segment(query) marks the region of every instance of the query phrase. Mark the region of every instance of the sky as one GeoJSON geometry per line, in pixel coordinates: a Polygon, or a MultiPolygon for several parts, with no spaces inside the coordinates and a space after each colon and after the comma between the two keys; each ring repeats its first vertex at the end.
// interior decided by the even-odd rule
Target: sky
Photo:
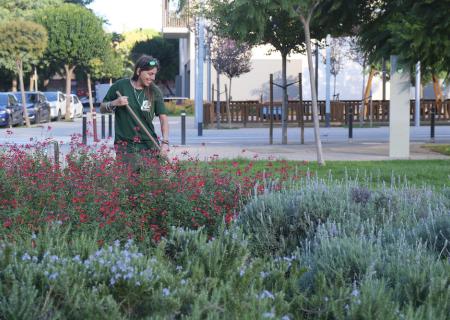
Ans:
{"type": "Polygon", "coordinates": [[[110,24],[105,26],[105,29],[109,32],[114,32],[121,33],[125,31],[142,28],[151,28],[160,31],[161,29],[162,17],[161,6],[162,0],[94,0],[88,7],[92,9],[97,15],[107,19],[110,24]]]}

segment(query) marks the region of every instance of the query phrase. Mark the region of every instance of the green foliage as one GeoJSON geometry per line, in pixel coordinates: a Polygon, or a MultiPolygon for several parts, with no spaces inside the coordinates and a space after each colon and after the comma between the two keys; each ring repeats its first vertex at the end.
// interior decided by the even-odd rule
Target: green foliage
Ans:
{"type": "Polygon", "coordinates": [[[450,25],[448,17],[448,9],[450,5],[450,1],[410,1],[382,1],[374,7],[372,16],[362,25],[360,36],[362,47],[368,52],[371,61],[380,60],[381,57],[387,57],[392,54],[398,55],[403,63],[413,67],[417,61],[421,61],[422,71],[425,76],[442,72],[449,73],[450,57],[450,25]]]}
{"type": "MultiPolygon", "coordinates": [[[[326,221],[331,220],[338,225],[342,225],[346,233],[346,221],[351,221],[351,228],[355,228],[359,223],[370,219],[379,225],[391,228],[400,227],[405,221],[415,226],[415,221],[423,219],[432,207],[435,212],[441,210],[440,205],[448,205],[444,198],[432,194],[431,190],[402,187],[400,191],[394,186],[377,190],[371,190],[364,185],[371,181],[361,182],[348,180],[343,182],[334,181],[327,183],[321,180],[303,181],[297,190],[293,190],[269,194],[263,197],[259,197],[247,204],[238,220],[238,225],[242,226],[245,233],[249,235],[253,254],[272,255],[287,254],[304,245],[304,241],[310,238],[315,234],[317,227],[326,221]]],[[[441,227],[445,232],[439,240],[438,249],[442,251],[447,231],[446,227],[441,227]]],[[[432,235],[438,235],[436,230],[432,235]]]]}
{"type": "Polygon", "coordinates": [[[440,153],[444,155],[449,155],[450,157],[450,145],[448,144],[427,144],[422,147],[426,149],[427,149],[440,153]]]}
{"type": "Polygon", "coordinates": [[[104,79],[118,79],[124,75],[124,62],[121,56],[110,47],[106,46],[102,56],[96,57],[90,60],[88,64],[85,69],[91,74],[92,78],[97,80],[104,79]]]}
{"type": "Polygon", "coordinates": [[[64,0],[64,2],[69,3],[78,4],[84,6],[86,6],[93,2],[95,0],[64,0]]]}
{"type": "Polygon", "coordinates": [[[191,100],[182,100],[184,101],[180,104],[179,104],[175,101],[173,101],[165,102],[166,110],[167,110],[169,115],[179,116],[182,112],[186,112],[187,115],[194,115],[194,102],[191,100]]]}
{"type": "Polygon", "coordinates": [[[347,181],[342,183],[313,179],[304,182],[295,190],[273,193],[257,198],[246,206],[237,221],[246,236],[251,256],[278,256],[297,251],[299,256],[300,265],[307,266],[307,272],[300,277],[298,283],[303,300],[299,298],[297,308],[304,311],[295,315],[300,318],[315,315],[321,318],[351,318],[378,319],[383,316],[393,320],[400,317],[421,319],[428,311],[438,319],[445,319],[450,309],[450,283],[448,279],[449,266],[447,262],[450,218],[448,211],[450,207],[445,197],[430,190],[410,188],[403,184],[397,187],[373,189],[367,186],[367,182],[347,181]]]}
{"type": "Polygon", "coordinates": [[[283,55],[287,55],[294,52],[304,52],[303,44],[305,39],[303,26],[298,17],[292,17],[291,12],[289,10],[273,4],[257,5],[251,1],[244,0],[240,0],[231,3],[219,1],[213,1],[210,5],[208,12],[206,13],[207,17],[213,21],[214,32],[220,36],[254,45],[265,44],[270,44],[283,55]]]}
{"type": "Polygon", "coordinates": [[[89,10],[77,5],[69,4],[65,4],[59,7],[46,9],[37,14],[36,20],[47,28],[49,39],[48,47],[45,54],[47,59],[63,65],[74,66],[88,64],[91,59],[102,55],[107,43],[106,37],[102,27],[102,21],[89,10]]]}
{"type": "Polygon", "coordinates": [[[63,0],[4,0],[0,0],[0,21],[5,20],[21,18],[27,19],[32,17],[36,11],[48,7],[54,7],[59,5],[63,3],[63,0]]]}
{"type": "Polygon", "coordinates": [[[149,39],[136,42],[131,50],[130,57],[134,62],[143,54],[151,55],[159,61],[160,65],[160,69],[157,74],[157,79],[160,81],[165,82],[176,79],[174,77],[178,74],[179,66],[179,51],[178,40],[174,39],[167,39],[157,36],[149,39]]]}
{"type": "MultiPolygon", "coordinates": [[[[334,164],[331,169],[344,169],[344,179],[335,181],[328,172],[325,179],[313,178],[308,170],[303,179],[289,184],[290,189],[274,180],[276,171],[280,180],[297,181],[299,168],[284,161],[260,162],[236,161],[226,170],[228,162],[213,161],[198,168],[191,159],[180,166],[166,166],[156,175],[157,163],[153,162],[136,174],[111,159],[110,150],[97,151],[94,155],[82,151],[69,153],[64,169],[54,167],[44,154],[31,154],[15,148],[11,151],[17,162],[0,153],[0,206],[0,318],[73,319],[204,319],[261,319],[265,318],[288,319],[447,319],[450,312],[450,266],[448,262],[450,229],[450,188],[417,187],[391,173],[401,167],[415,174],[414,166],[424,166],[424,162],[391,161],[364,164],[392,174],[387,181],[383,175],[361,175],[357,169],[364,166],[359,162],[351,163],[354,171],[346,170],[350,163],[334,164]],[[241,210],[218,198],[248,196],[250,187],[256,196],[241,210]],[[266,170],[257,184],[248,178],[261,162],[266,170]],[[168,230],[155,242],[149,240],[156,234],[148,231],[159,224],[168,230]],[[233,219],[224,222],[220,211],[233,213],[233,219]],[[233,173],[241,178],[243,172],[247,175],[240,180],[223,179],[233,173]],[[214,211],[195,211],[214,202],[214,211]],[[155,209],[159,203],[163,209],[160,215],[155,209]],[[205,222],[193,224],[192,218],[205,222]],[[109,221],[99,224],[105,216],[109,221]],[[218,216],[206,219],[209,214],[218,216]],[[11,179],[21,174],[21,179],[11,179]]],[[[445,162],[427,161],[428,167],[436,167],[441,175],[445,173],[445,162]]]]}
{"type": "Polygon", "coordinates": [[[29,68],[31,64],[35,64],[42,55],[47,46],[47,32],[43,26],[30,21],[20,20],[11,20],[11,21],[0,23],[0,63],[6,68],[12,71],[18,72],[16,62],[20,61],[29,68]]]}
{"type": "Polygon", "coordinates": [[[202,230],[193,231],[174,229],[171,236],[161,242],[157,248],[147,248],[141,251],[131,242],[117,243],[100,248],[91,247],[95,239],[88,237],[69,237],[55,226],[36,236],[25,237],[16,244],[5,244],[0,247],[0,264],[5,267],[0,270],[0,299],[11,303],[1,304],[0,313],[1,318],[11,315],[37,318],[42,317],[84,319],[120,319],[127,318],[142,319],[147,317],[162,318],[190,317],[235,318],[255,319],[269,313],[279,318],[292,313],[290,306],[294,296],[283,292],[296,292],[296,280],[304,271],[292,265],[295,258],[267,261],[260,259],[250,259],[242,234],[221,229],[216,239],[209,239],[202,230]],[[41,247],[34,248],[30,245],[33,240],[37,243],[49,238],[58,239],[41,247]],[[79,246],[89,248],[88,252],[78,250],[79,246]],[[286,277],[287,271],[291,277],[286,277]]]}

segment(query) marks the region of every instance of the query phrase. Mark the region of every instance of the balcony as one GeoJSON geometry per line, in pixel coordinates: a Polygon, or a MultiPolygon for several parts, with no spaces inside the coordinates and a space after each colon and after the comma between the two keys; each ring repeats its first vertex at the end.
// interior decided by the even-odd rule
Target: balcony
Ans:
{"type": "Polygon", "coordinates": [[[189,6],[181,12],[177,12],[174,10],[169,8],[169,6],[166,1],[163,7],[162,28],[163,37],[168,38],[187,38],[189,33],[189,26],[192,22],[189,15],[189,6]]]}

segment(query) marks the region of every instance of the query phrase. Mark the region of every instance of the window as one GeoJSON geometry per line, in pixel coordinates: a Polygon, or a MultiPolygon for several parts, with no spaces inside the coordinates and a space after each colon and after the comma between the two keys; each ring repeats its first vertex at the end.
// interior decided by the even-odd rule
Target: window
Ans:
{"type": "Polygon", "coordinates": [[[18,103],[18,102],[17,98],[13,95],[8,95],[8,100],[10,105],[13,105],[18,103]]]}

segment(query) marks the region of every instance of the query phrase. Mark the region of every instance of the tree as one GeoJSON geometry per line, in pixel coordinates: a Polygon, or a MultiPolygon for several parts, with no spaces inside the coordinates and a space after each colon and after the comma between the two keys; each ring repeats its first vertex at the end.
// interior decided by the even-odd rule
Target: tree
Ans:
{"type": "MultiPolygon", "coordinates": [[[[332,76],[333,74],[334,79],[333,92],[333,96],[336,96],[336,78],[342,69],[344,56],[343,51],[346,42],[339,38],[332,38],[329,44],[330,48],[330,72],[332,76]]],[[[326,58],[324,55],[322,58],[324,65],[326,62],[326,58]]]]}
{"type": "MultiPolygon", "coordinates": [[[[78,66],[87,65],[91,59],[101,56],[107,44],[107,39],[102,27],[102,21],[89,10],[78,5],[70,4],[65,4],[59,7],[46,9],[37,15],[36,19],[46,27],[49,35],[49,44],[45,54],[46,58],[63,66],[66,79],[66,95],[69,96],[71,92],[71,80],[74,69],[78,66]]],[[[71,107],[70,100],[67,98],[66,107],[66,120],[70,120],[71,112],[71,107]]]]}
{"type": "Polygon", "coordinates": [[[94,140],[98,142],[96,119],[96,112],[94,108],[92,92],[92,79],[109,79],[109,82],[112,83],[112,78],[116,79],[122,76],[124,71],[124,62],[121,56],[113,49],[112,45],[108,45],[106,44],[101,56],[94,57],[85,64],[81,65],[80,71],[86,75],[87,81],[88,95],[91,118],[92,118],[93,128],[94,140]]]}
{"type": "MultiPolygon", "coordinates": [[[[54,7],[62,4],[64,0],[0,0],[0,21],[6,21],[19,19],[28,20],[32,20],[33,16],[37,11],[47,7],[54,7]]],[[[8,69],[0,70],[0,77],[3,81],[5,79],[12,80],[12,87],[13,91],[17,90],[17,85],[16,72],[12,73],[8,69]]],[[[24,66],[24,73],[31,71],[30,66],[26,64],[24,66]]],[[[46,71],[51,69],[49,64],[47,64],[45,69],[41,69],[46,71]]],[[[42,63],[40,60],[35,67],[38,68],[42,63]]],[[[15,66],[13,66],[13,70],[15,70],[15,66]]],[[[2,65],[1,61],[0,65],[2,65]]]]}
{"type": "Polygon", "coordinates": [[[251,46],[244,44],[239,44],[235,41],[231,39],[221,38],[216,38],[213,43],[212,52],[212,60],[214,67],[217,71],[218,74],[223,73],[229,78],[229,84],[226,104],[227,106],[227,115],[229,127],[231,127],[231,116],[230,107],[231,93],[232,79],[238,77],[243,74],[248,73],[251,69],[251,46]]]}
{"type": "Polygon", "coordinates": [[[253,45],[269,44],[273,46],[275,50],[281,53],[282,61],[282,82],[281,86],[283,90],[282,111],[282,143],[287,145],[287,117],[288,113],[287,78],[286,73],[287,59],[288,55],[294,52],[304,52],[304,36],[302,24],[295,18],[290,16],[290,12],[279,6],[274,6],[269,3],[256,6],[254,1],[245,0],[227,1],[213,0],[210,5],[209,11],[206,16],[212,20],[214,32],[223,36],[253,45]]]}
{"type": "Polygon", "coordinates": [[[54,7],[62,4],[64,0],[0,0],[0,21],[5,20],[21,18],[27,19],[32,17],[36,11],[48,7],[54,7]]]}
{"type": "Polygon", "coordinates": [[[421,61],[422,75],[433,79],[436,101],[439,109],[442,101],[438,75],[443,72],[448,75],[450,71],[450,22],[448,18],[450,4],[450,0],[434,0],[420,1],[406,0],[404,1],[381,1],[375,9],[372,18],[362,25],[360,36],[361,45],[369,54],[369,60],[374,61],[393,54],[397,54],[403,64],[413,68],[417,61],[421,61]]]}
{"type": "Polygon", "coordinates": [[[10,20],[12,21],[0,23],[0,53],[1,61],[5,62],[5,67],[10,68],[14,65],[19,76],[20,88],[22,96],[22,103],[23,113],[25,117],[26,126],[30,128],[30,121],[28,115],[25,97],[23,76],[24,64],[28,65],[34,62],[41,57],[47,46],[47,32],[43,26],[30,21],[18,20],[10,20]]]}
{"type": "Polygon", "coordinates": [[[169,86],[169,82],[174,80],[179,70],[179,50],[178,41],[175,39],[165,39],[159,36],[147,40],[136,42],[131,51],[130,56],[132,61],[135,61],[143,54],[151,55],[159,61],[160,65],[160,69],[157,74],[157,80],[163,84],[172,96],[174,94],[169,86]]]}

